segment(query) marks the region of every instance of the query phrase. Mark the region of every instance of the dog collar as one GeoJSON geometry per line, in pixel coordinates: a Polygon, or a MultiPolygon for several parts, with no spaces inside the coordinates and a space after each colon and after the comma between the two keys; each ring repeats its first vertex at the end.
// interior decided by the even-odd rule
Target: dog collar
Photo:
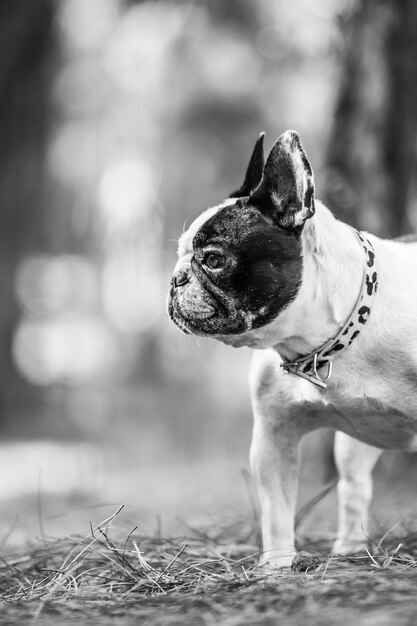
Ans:
{"type": "Polygon", "coordinates": [[[373,246],[361,231],[353,230],[364,250],[366,262],[361,287],[358,298],[348,319],[336,336],[328,340],[320,347],[313,352],[292,362],[283,359],[281,366],[285,372],[298,376],[307,380],[321,388],[326,389],[327,381],[331,378],[333,361],[335,355],[352,344],[359,335],[370,316],[373,301],[376,295],[378,286],[378,276],[375,264],[375,252],[373,246]],[[319,370],[327,366],[327,371],[325,376],[320,375],[319,370]]]}

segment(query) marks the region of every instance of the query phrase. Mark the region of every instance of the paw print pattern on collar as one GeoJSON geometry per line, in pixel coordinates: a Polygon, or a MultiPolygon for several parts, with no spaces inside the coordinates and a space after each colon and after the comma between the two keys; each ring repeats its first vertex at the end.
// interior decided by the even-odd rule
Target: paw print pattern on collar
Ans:
{"type": "Polygon", "coordinates": [[[378,290],[378,275],[376,267],[375,251],[371,242],[359,231],[354,231],[365,253],[365,268],[359,296],[347,321],[335,337],[330,339],[314,352],[293,362],[283,360],[281,366],[286,372],[306,379],[325,390],[332,373],[332,363],[335,356],[354,342],[357,338],[370,317],[373,302],[378,290]],[[324,375],[320,372],[327,366],[327,370],[324,375]]]}

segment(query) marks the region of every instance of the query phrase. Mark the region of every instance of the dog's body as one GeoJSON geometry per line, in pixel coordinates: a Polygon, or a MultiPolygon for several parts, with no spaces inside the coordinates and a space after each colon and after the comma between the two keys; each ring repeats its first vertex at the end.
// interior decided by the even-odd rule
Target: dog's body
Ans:
{"type": "Polygon", "coordinates": [[[284,370],[281,363],[292,363],[313,352],[343,330],[362,288],[366,261],[363,246],[352,228],[336,220],[325,206],[315,201],[312,171],[296,134],[288,131],[277,141],[263,169],[259,164],[259,141],[255,149],[242,192],[200,216],[180,239],[179,257],[170,298],[170,315],[185,332],[209,335],[231,345],[256,348],[251,373],[254,426],[251,454],[251,466],[262,509],[263,564],[289,566],[295,554],[293,526],[296,502],[299,442],[305,433],[324,427],[336,428],[335,457],[339,473],[339,533],[333,549],[339,554],[361,550],[366,542],[367,512],[372,493],[371,471],[384,448],[417,451],[417,242],[396,242],[365,235],[374,252],[373,299],[369,319],[351,341],[329,357],[333,366],[329,380],[323,385],[325,366],[315,364],[315,374],[306,378],[284,370]]]}

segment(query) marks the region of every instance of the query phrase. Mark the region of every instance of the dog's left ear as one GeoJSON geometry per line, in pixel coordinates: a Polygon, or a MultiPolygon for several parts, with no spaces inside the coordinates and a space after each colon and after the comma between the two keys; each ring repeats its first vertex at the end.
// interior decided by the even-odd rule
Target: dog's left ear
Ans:
{"type": "Polygon", "coordinates": [[[250,195],[260,183],[262,177],[264,166],[264,150],[263,145],[265,132],[262,132],[255,144],[247,169],[244,181],[240,188],[229,195],[229,198],[245,197],[250,195]]]}
{"type": "Polygon", "coordinates": [[[255,206],[262,212],[270,216],[278,226],[287,230],[300,231],[304,225],[305,221],[315,213],[314,196],[314,180],[312,170],[303,148],[298,134],[294,131],[286,131],[279,138],[273,147],[268,157],[264,168],[262,180],[259,186],[250,196],[249,202],[255,206]]]}

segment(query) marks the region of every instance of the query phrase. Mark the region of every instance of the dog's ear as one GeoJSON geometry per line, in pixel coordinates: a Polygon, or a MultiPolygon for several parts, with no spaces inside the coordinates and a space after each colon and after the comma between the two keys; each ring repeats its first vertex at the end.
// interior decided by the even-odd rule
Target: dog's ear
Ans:
{"type": "Polygon", "coordinates": [[[231,198],[235,198],[249,196],[254,191],[261,181],[264,167],[264,137],[265,133],[262,132],[255,144],[247,169],[244,181],[240,188],[228,196],[231,198]]]}
{"type": "Polygon", "coordinates": [[[287,131],[280,136],[270,152],[264,168],[262,180],[259,186],[250,196],[249,202],[255,206],[265,214],[269,215],[279,227],[286,229],[297,231],[301,230],[306,220],[315,213],[314,196],[314,179],[311,167],[301,144],[298,134],[294,131],[287,131]]]}

